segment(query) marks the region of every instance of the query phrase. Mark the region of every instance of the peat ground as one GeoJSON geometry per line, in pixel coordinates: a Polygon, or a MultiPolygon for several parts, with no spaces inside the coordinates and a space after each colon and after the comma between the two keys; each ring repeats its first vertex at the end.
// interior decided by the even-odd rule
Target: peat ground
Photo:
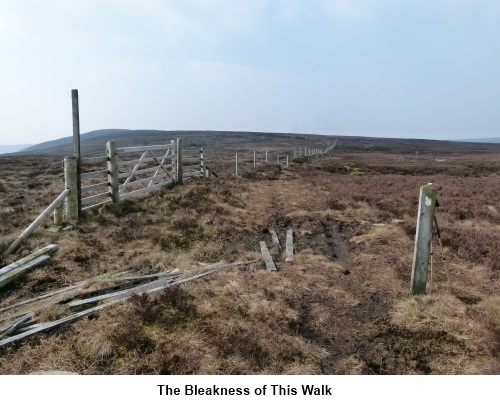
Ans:
{"type": "MultiPolygon", "coordinates": [[[[188,182],[185,186],[156,191],[85,215],[74,231],[53,234],[40,227],[4,265],[51,242],[61,247],[48,263],[0,292],[0,307],[110,271],[127,267],[139,275],[175,268],[188,269],[207,263],[260,259],[259,240],[271,241],[268,228],[276,229],[283,245],[286,229],[294,229],[295,262],[286,264],[279,255],[274,256],[280,272],[269,273],[261,263],[218,272],[209,277],[108,308],[71,324],[0,350],[0,374],[24,374],[45,369],[62,369],[84,374],[492,374],[500,372],[500,245],[500,153],[406,153],[402,150],[355,153],[340,150],[328,155],[297,158],[288,169],[274,164],[242,167],[240,178],[233,175],[232,150],[218,151],[220,159],[212,162],[220,177],[188,182]],[[419,186],[432,182],[437,186],[439,204],[436,215],[441,229],[444,258],[435,237],[431,293],[414,298],[408,294],[412,259],[419,186]]],[[[62,171],[56,158],[0,157],[0,204],[1,228],[0,247],[5,247],[62,189],[62,171]],[[52,166],[42,178],[35,178],[52,166]]],[[[62,315],[53,307],[41,315],[51,320],[62,315]]]]}

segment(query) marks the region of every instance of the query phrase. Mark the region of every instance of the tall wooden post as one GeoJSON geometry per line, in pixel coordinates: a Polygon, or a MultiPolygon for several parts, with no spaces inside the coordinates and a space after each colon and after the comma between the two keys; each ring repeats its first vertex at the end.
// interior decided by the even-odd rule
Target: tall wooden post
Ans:
{"type": "Polygon", "coordinates": [[[235,164],[235,173],[237,177],[238,174],[238,153],[236,153],[235,164]]]}
{"type": "Polygon", "coordinates": [[[183,182],[183,175],[182,154],[182,140],[181,138],[177,138],[176,143],[176,165],[175,163],[176,171],[176,176],[175,176],[177,185],[178,184],[182,184],[183,182]]]}
{"type": "Polygon", "coordinates": [[[266,149],[265,156],[265,162],[267,165],[268,161],[268,152],[266,149]]]}
{"type": "Polygon", "coordinates": [[[277,157],[277,163],[279,166],[280,163],[279,154],[277,157]]]}
{"type": "Polygon", "coordinates": [[[286,166],[288,169],[289,165],[289,157],[287,154],[286,161],[286,166]]]}
{"type": "Polygon", "coordinates": [[[256,151],[254,151],[253,156],[254,169],[256,166],[256,151]]]}
{"type": "Polygon", "coordinates": [[[66,198],[66,217],[70,220],[78,221],[79,217],[79,212],[78,208],[80,199],[79,200],[78,191],[77,179],[79,176],[77,169],[77,158],[73,156],[69,157],[64,157],[64,164],[65,188],[69,190],[69,194],[66,198]]]}
{"type": "Polygon", "coordinates": [[[411,294],[425,294],[426,289],[428,266],[431,249],[433,227],[433,223],[436,201],[437,189],[431,184],[420,187],[420,193],[415,242],[414,253],[411,277],[411,294]]]}
{"type": "Polygon", "coordinates": [[[300,147],[299,150],[299,156],[302,156],[302,147],[300,147]]]}
{"type": "Polygon", "coordinates": [[[77,88],[71,91],[72,99],[72,110],[73,132],[73,141],[74,157],[76,157],[76,162],[77,182],[76,187],[77,187],[78,209],[78,217],[82,216],[81,215],[81,180],[80,176],[81,170],[80,158],[81,160],[80,139],[79,109],[78,92],[77,88]]]}
{"type": "Polygon", "coordinates": [[[108,141],[106,145],[107,160],[108,182],[108,190],[110,194],[112,202],[117,204],[119,201],[119,186],[118,165],[117,158],[116,145],[114,141],[108,141]]]}

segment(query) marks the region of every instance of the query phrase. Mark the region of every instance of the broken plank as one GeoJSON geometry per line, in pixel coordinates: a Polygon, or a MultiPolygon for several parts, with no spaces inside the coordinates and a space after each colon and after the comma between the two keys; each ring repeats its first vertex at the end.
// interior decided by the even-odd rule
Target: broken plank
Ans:
{"type": "Polygon", "coordinates": [[[286,255],[285,262],[292,262],[293,260],[293,232],[292,228],[287,230],[286,241],[286,255]]]}
{"type": "Polygon", "coordinates": [[[119,281],[133,281],[144,280],[161,278],[174,277],[181,276],[182,272],[178,270],[173,271],[156,273],[148,275],[140,276],[133,276],[129,277],[117,278],[114,280],[119,281]]]}
{"type": "MultiPolygon", "coordinates": [[[[31,326],[26,328],[27,330],[19,334],[0,341],[0,347],[18,341],[22,339],[53,328],[80,318],[117,303],[125,301],[136,293],[132,291],[129,295],[116,297],[111,301],[89,309],[85,310],[55,321],[31,326]]],[[[157,285],[161,281],[167,281],[165,280],[160,280],[147,284],[152,287],[145,292],[155,292],[164,288],[194,280],[213,273],[224,268],[245,265],[257,262],[256,259],[252,261],[244,262],[237,262],[224,265],[219,265],[211,270],[198,275],[161,286],[157,285]]],[[[129,291],[125,291],[122,293],[131,292],[129,291]]]]}
{"type": "MultiPolygon", "coordinates": [[[[170,283],[162,283],[163,280],[159,280],[148,284],[148,289],[144,292],[149,293],[154,292],[177,285],[178,285],[209,275],[225,268],[234,267],[251,264],[259,261],[257,260],[251,260],[253,261],[241,262],[237,262],[226,264],[220,264],[208,266],[203,269],[206,270],[212,268],[209,270],[194,276],[180,280],[174,281],[170,283]]],[[[120,301],[126,299],[134,294],[130,294],[130,296],[122,298],[118,298],[115,300],[120,301]]]]}
{"type": "Polygon", "coordinates": [[[17,319],[16,321],[8,325],[1,328],[0,329],[0,338],[7,336],[24,325],[33,318],[34,314],[30,312],[17,319]]]}
{"type": "MultiPolygon", "coordinates": [[[[79,291],[83,289],[85,285],[91,282],[102,280],[108,277],[116,275],[121,275],[126,273],[129,271],[122,271],[118,270],[93,277],[92,278],[83,280],[75,284],[45,293],[45,294],[12,304],[8,306],[0,308],[0,313],[17,307],[29,304],[33,302],[38,301],[73,290],[79,291]]],[[[14,317],[23,315],[23,313],[10,316],[6,318],[0,319],[0,322],[14,317]]],[[[129,267],[128,265],[125,269],[129,267]]]]}
{"type": "Polygon", "coordinates": [[[281,252],[281,247],[276,231],[270,227],[269,232],[271,234],[273,245],[273,247],[275,254],[279,256],[281,252]]]}
{"type": "Polygon", "coordinates": [[[9,272],[21,266],[42,255],[56,251],[58,248],[58,246],[54,244],[51,244],[9,265],[0,269],[0,276],[9,272]]]}
{"type": "Polygon", "coordinates": [[[273,271],[277,271],[277,269],[271,256],[267,247],[266,243],[262,240],[260,243],[261,252],[265,261],[266,266],[267,270],[273,271]]]}
{"type": "MultiPolygon", "coordinates": [[[[145,292],[149,292],[153,290],[165,288],[166,284],[178,284],[185,281],[181,280],[174,282],[169,278],[165,278],[158,280],[122,291],[112,293],[90,298],[69,302],[68,307],[73,308],[92,303],[98,301],[110,299],[119,299],[125,297],[129,297],[135,294],[140,294],[145,292]]],[[[206,275],[224,268],[232,267],[254,263],[255,261],[250,261],[248,262],[238,262],[227,264],[214,265],[205,267],[204,270],[211,270],[202,274],[206,275]]],[[[190,280],[193,278],[185,279],[186,280],[190,280]]]]}
{"type": "Polygon", "coordinates": [[[48,330],[60,325],[67,323],[85,316],[104,308],[110,305],[110,303],[105,304],[80,312],[71,315],[52,322],[45,323],[35,328],[19,334],[7,338],[0,341],[0,347],[4,346],[11,343],[36,334],[40,332],[48,330]]]}
{"type": "Polygon", "coordinates": [[[50,256],[46,255],[42,255],[20,266],[4,275],[0,276],[0,288],[10,283],[16,279],[26,274],[34,268],[40,264],[50,259],[50,256]]]}

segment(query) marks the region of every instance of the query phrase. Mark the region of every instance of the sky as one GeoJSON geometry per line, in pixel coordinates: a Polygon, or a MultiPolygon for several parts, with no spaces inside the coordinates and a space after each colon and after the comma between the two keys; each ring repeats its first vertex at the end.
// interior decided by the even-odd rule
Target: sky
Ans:
{"type": "Polygon", "coordinates": [[[0,0],[0,144],[36,143],[72,135],[71,88],[79,91],[81,133],[106,128],[177,130],[231,130],[446,139],[500,137],[500,0],[43,0],[0,0]]]}

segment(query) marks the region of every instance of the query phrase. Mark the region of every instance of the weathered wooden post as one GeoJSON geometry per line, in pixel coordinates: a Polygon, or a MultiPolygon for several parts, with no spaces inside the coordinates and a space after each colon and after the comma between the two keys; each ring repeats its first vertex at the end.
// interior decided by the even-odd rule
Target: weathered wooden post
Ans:
{"type": "Polygon", "coordinates": [[[111,200],[114,203],[119,203],[119,184],[118,167],[117,156],[116,145],[114,141],[108,141],[106,145],[107,160],[108,182],[108,190],[110,194],[111,200]]]}
{"type": "Polygon", "coordinates": [[[286,239],[286,255],[285,262],[292,262],[293,260],[293,232],[292,228],[287,230],[286,239]]]}
{"type": "Polygon", "coordinates": [[[183,183],[183,175],[182,154],[182,140],[181,138],[177,138],[176,143],[176,154],[175,152],[176,158],[175,166],[176,170],[175,177],[175,181],[178,185],[183,183]]]}
{"type": "Polygon", "coordinates": [[[74,156],[64,157],[64,166],[65,188],[69,190],[69,194],[66,198],[66,217],[70,220],[79,221],[79,212],[78,208],[79,204],[78,185],[78,179],[79,175],[77,171],[77,158],[74,156]]]}
{"type": "Polygon", "coordinates": [[[63,223],[63,215],[62,204],[59,204],[54,210],[53,217],[54,215],[54,228],[61,228],[63,223]]]}
{"type": "Polygon", "coordinates": [[[265,154],[265,162],[267,165],[268,161],[268,152],[266,149],[265,154]]]}
{"type": "Polygon", "coordinates": [[[253,156],[253,163],[255,169],[256,166],[256,151],[254,151],[253,156]]]}
{"type": "Polygon", "coordinates": [[[79,112],[78,90],[74,89],[71,91],[72,99],[72,111],[73,131],[73,135],[74,157],[76,157],[76,170],[77,176],[76,183],[76,187],[78,206],[77,208],[78,212],[78,218],[81,217],[81,210],[82,206],[81,201],[81,179],[80,175],[81,171],[81,165],[80,161],[81,157],[80,144],[80,135],[79,112]]]}
{"type": "Polygon", "coordinates": [[[286,161],[286,166],[288,169],[289,165],[289,157],[287,154],[286,161]]]}
{"type": "Polygon", "coordinates": [[[235,164],[235,173],[237,177],[238,174],[238,153],[236,153],[235,164]]]}
{"type": "Polygon", "coordinates": [[[433,223],[436,201],[437,189],[430,183],[420,188],[419,206],[418,213],[413,261],[411,277],[411,294],[425,294],[426,289],[428,266],[431,249],[433,227],[433,223]]]}
{"type": "Polygon", "coordinates": [[[208,172],[206,166],[206,165],[203,148],[200,149],[200,154],[201,168],[202,176],[206,178],[208,177],[208,172]]]}
{"type": "Polygon", "coordinates": [[[277,159],[277,163],[279,166],[280,162],[280,159],[278,154],[277,159]]]}

